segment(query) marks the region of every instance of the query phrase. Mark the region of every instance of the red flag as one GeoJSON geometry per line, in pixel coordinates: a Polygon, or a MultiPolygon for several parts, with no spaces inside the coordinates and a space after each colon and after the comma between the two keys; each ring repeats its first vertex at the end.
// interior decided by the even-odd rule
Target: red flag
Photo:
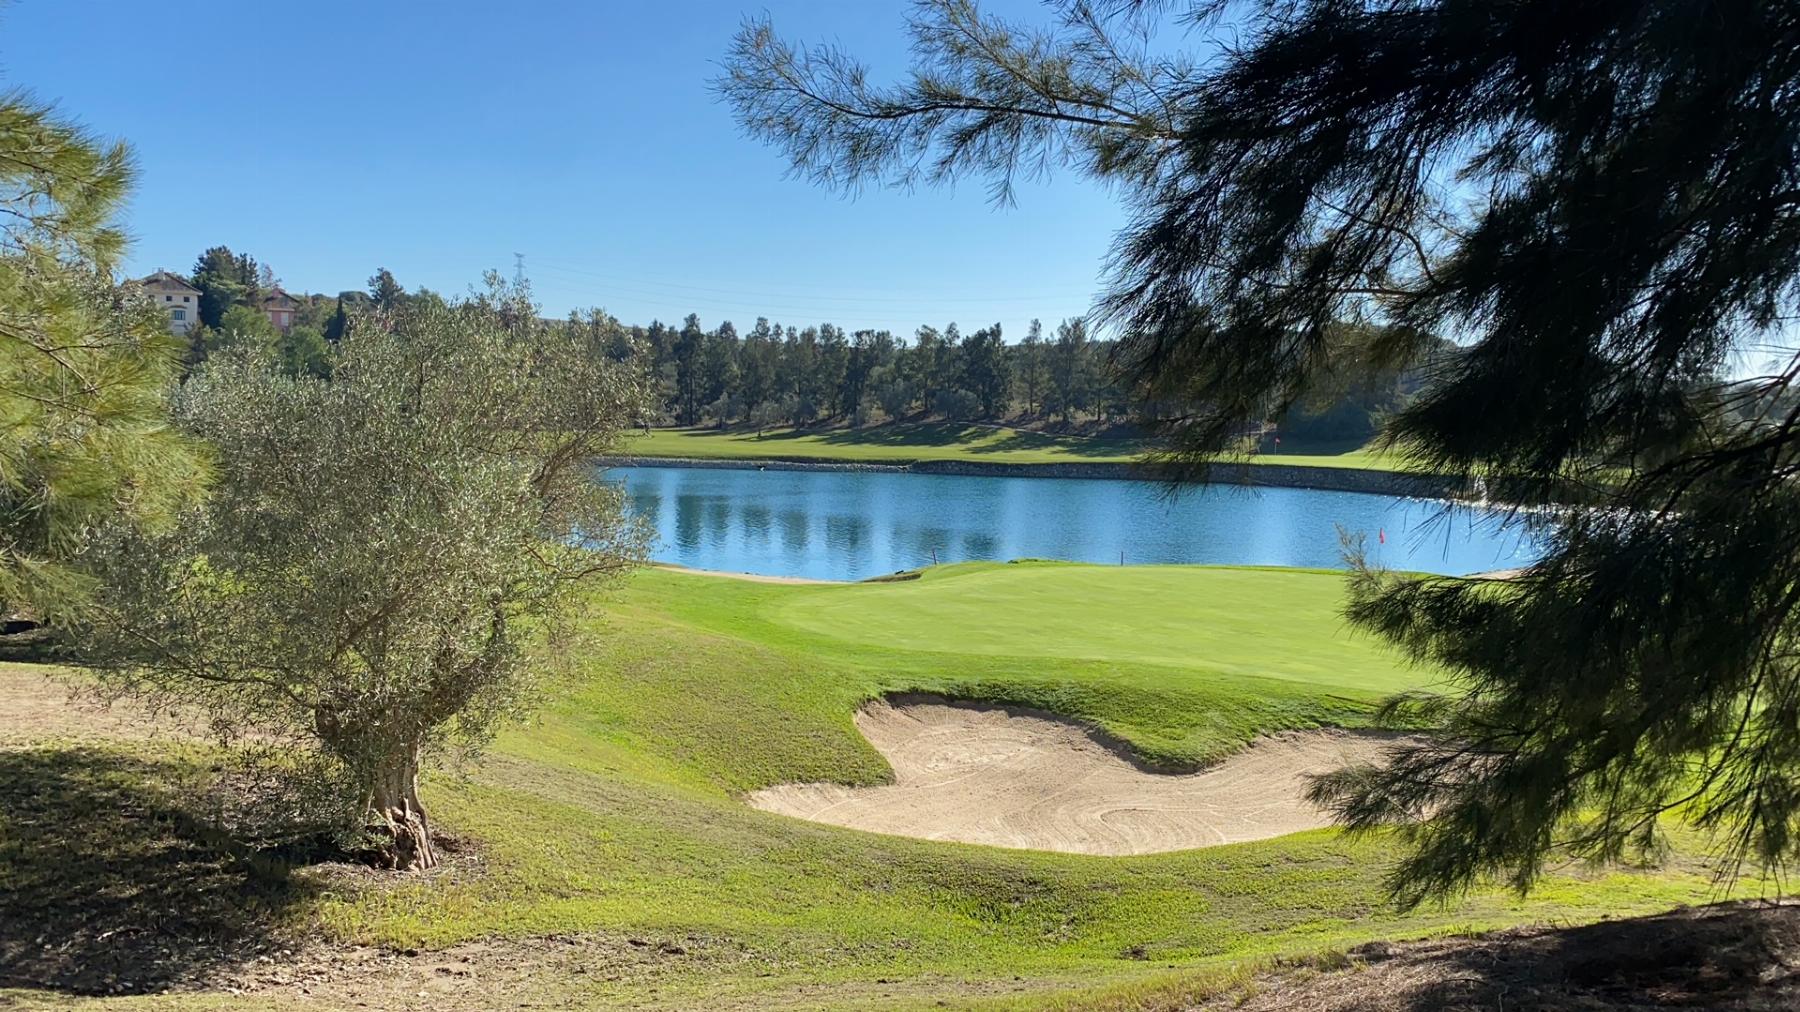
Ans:
{"type": "Polygon", "coordinates": [[[1385,529],[1383,528],[1378,530],[1379,544],[1385,544],[1386,540],[1385,535],[1385,529]]]}

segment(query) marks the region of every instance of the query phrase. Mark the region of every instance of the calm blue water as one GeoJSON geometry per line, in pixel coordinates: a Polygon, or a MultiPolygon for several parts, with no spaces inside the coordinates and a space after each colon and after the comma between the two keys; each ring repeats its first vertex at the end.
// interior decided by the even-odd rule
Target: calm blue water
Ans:
{"type": "Polygon", "coordinates": [[[1516,528],[1502,530],[1494,513],[1358,493],[1209,486],[1172,498],[1161,484],[1118,480],[966,477],[891,473],[768,471],[692,468],[618,468],[606,473],[606,481],[624,481],[631,509],[657,530],[653,559],[693,568],[850,581],[940,562],[1048,558],[1100,563],[1128,563],[1217,563],[1341,567],[1338,526],[1367,535],[1373,560],[1391,568],[1459,575],[1526,564],[1536,556],[1527,537],[1516,528]]]}

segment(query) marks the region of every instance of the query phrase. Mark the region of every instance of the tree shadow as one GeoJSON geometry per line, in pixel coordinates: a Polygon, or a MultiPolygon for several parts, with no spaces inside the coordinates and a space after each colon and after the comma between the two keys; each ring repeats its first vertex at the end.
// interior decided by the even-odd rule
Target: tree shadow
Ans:
{"type": "Polygon", "coordinates": [[[24,987],[90,995],[150,991],[198,981],[238,966],[282,944],[282,928],[317,889],[291,875],[302,862],[296,856],[246,849],[199,814],[203,767],[171,760],[152,760],[94,748],[41,748],[0,752],[0,987],[24,987]]]}
{"type": "Polygon", "coordinates": [[[1653,1007],[1761,1009],[1793,1008],[1800,995],[1800,905],[1777,906],[1745,902],[1554,930],[1509,932],[1396,959],[1392,967],[1377,967],[1370,983],[1382,988],[1381,978],[1391,973],[1383,1006],[1413,1011],[1471,1008],[1534,1008],[1631,1009],[1653,1007]]]}
{"type": "Polygon", "coordinates": [[[1258,437],[1253,448],[1255,454],[1272,462],[1279,463],[1282,456],[1342,457],[1351,455],[1368,449],[1371,437],[1352,438],[1346,439],[1310,438],[1289,434],[1279,435],[1280,443],[1276,443],[1276,434],[1269,433],[1258,437]]]}
{"type": "Polygon", "coordinates": [[[1113,435],[1089,435],[1022,430],[995,423],[948,421],[908,421],[847,428],[800,427],[768,432],[741,426],[722,430],[740,439],[778,450],[784,442],[805,441],[836,447],[875,446],[893,448],[930,448],[963,447],[975,454],[1056,448],[1077,457],[1111,457],[1136,454],[1144,447],[1141,438],[1113,435]],[[1003,434],[999,439],[992,439],[997,430],[1003,434]]]}
{"type": "Polygon", "coordinates": [[[1107,458],[1130,457],[1142,452],[1143,446],[1139,443],[1125,440],[1077,436],[1063,436],[1023,431],[1014,431],[999,439],[981,446],[972,447],[970,452],[978,454],[1054,449],[1074,457],[1107,458]]]}
{"type": "Polygon", "coordinates": [[[814,433],[820,442],[832,445],[870,445],[894,447],[935,447],[976,443],[990,435],[993,427],[955,422],[929,422],[925,423],[904,423],[848,429],[837,429],[814,433]]]}

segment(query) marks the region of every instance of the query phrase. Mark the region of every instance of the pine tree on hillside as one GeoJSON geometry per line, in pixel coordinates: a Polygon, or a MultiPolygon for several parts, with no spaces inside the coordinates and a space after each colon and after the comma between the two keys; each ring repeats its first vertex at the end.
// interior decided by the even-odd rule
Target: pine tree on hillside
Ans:
{"type": "Polygon", "coordinates": [[[983,418],[998,419],[1006,415],[1006,401],[1010,383],[1009,365],[1000,324],[996,323],[989,327],[978,330],[962,343],[961,369],[964,387],[980,401],[983,418]]]}
{"type": "Polygon", "coordinates": [[[253,305],[258,294],[258,268],[253,258],[235,253],[227,246],[215,246],[204,251],[196,261],[191,280],[200,291],[198,314],[202,325],[215,330],[221,327],[225,314],[235,306],[253,305]]]}
{"type": "Polygon", "coordinates": [[[323,333],[326,340],[334,344],[342,340],[348,331],[349,321],[344,298],[340,295],[336,300],[336,307],[323,333]]]}
{"type": "Polygon", "coordinates": [[[1012,371],[1019,398],[1027,415],[1035,415],[1043,407],[1043,398],[1048,382],[1048,374],[1041,320],[1033,319],[1030,323],[1027,334],[1015,351],[1015,365],[1012,371]]]}
{"type": "Polygon", "coordinates": [[[379,268],[370,278],[367,285],[369,295],[378,310],[392,310],[406,296],[405,290],[397,281],[392,273],[386,267],[379,268]]]}
{"type": "Polygon", "coordinates": [[[676,374],[679,422],[684,425],[693,425],[698,422],[701,408],[705,401],[703,397],[705,380],[703,354],[706,337],[696,314],[689,314],[675,338],[672,351],[672,358],[676,368],[676,374]]]}

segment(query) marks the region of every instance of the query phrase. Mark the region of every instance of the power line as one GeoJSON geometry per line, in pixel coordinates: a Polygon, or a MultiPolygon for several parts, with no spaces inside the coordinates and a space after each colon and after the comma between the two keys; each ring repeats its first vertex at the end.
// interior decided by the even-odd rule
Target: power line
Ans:
{"type": "Polygon", "coordinates": [[[1017,303],[1050,301],[1069,297],[1067,290],[1036,295],[958,296],[923,295],[913,296],[891,294],[875,295],[817,294],[796,292],[784,294],[774,294],[764,291],[710,287],[677,282],[627,277],[596,272],[567,266],[551,261],[538,260],[536,269],[591,279],[612,285],[619,285],[637,288],[667,288],[687,292],[706,293],[740,299],[757,299],[788,302],[832,302],[865,303],[879,302],[908,304],[931,303],[1017,303]]]}
{"type": "MultiPolygon", "coordinates": [[[[648,312],[651,319],[673,323],[691,311],[717,315],[719,319],[740,322],[757,317],[767,318],[776,325],[789,326],[816,322],[836,325],[845,331],[882,330],[904,337],[921,322],[917,318],[894,320],[905,311],[881,309],[859,312],[848,307],[799,307],[761,303],[748,307],[741,301],[727,301],[700,296],[634,292],[609,287],[604,293],[583,287],[563,289],[587,306],[608,309],[608,298],[622,296],[671,307],[672,311],[666,315],[653,308],[648,312]]],[[[1089,322],[1089,338],[1110,340],[1111,328],[1089,322]]],[[[1084,317],[1085,313],[1077,312],[1065,317],[1050,317],[1045,328],[1051,330],[1060,319],[1084,317]]],[[[639,319],[622,321],[642,325],[648,321],[639,319]]],[[[1011,338],[1016,341],[1022,334],[1016,331],[1011,338]]],[[[964,322],[977,326],[977,320],[971,319],[964,322]]]]}
{"type": "MultiPolygon", "coordinates": [[[[743,299],[728,300],[715,297],[640,291],[616,287],[597,289],[580,286],[568,286],[560,279],[556,279],[563,291],[592,306],[606,306],[610,300],[626,298],[671,308],[669,319],[677,319],[689,312],[700,312],[743,320],[744,315],[842,323],[848,330],[883,329],[904,332],[919,322],[919,317],[900,308],[839,306],[808,306],[743,299]],[[896,324],[896,317],[907,317],[896,324]]],[[[984,314],[978,318],[971,317],[966,322],[992,321],[984,314]]]]}

